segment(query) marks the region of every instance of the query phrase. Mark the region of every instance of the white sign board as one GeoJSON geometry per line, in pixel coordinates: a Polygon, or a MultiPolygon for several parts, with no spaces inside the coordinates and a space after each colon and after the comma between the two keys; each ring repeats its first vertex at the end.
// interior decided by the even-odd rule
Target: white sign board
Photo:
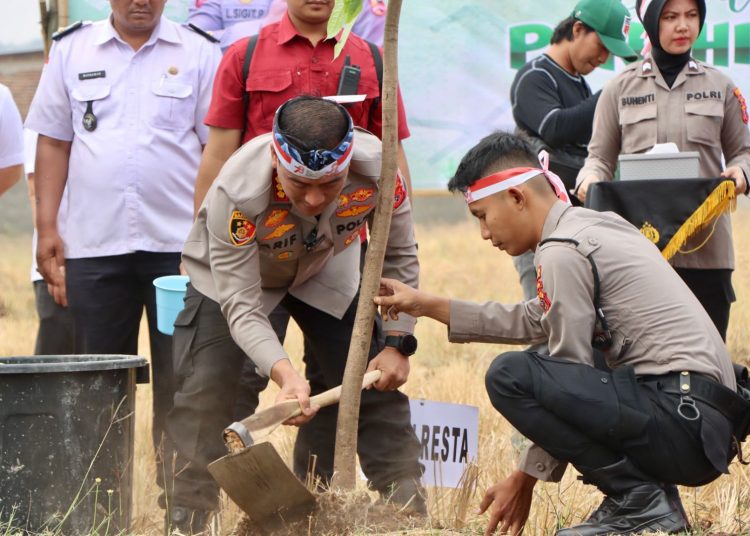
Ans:
{"type": "Polygon", "coordinates": [[[410,400],[412,425],[416,435],[421,444],[420,462],[426,467],[422,482],[425,486],[457,487],[467,464],[476,460],[478,445],[478,408],[473,406],[415,399],[410,400]]]}

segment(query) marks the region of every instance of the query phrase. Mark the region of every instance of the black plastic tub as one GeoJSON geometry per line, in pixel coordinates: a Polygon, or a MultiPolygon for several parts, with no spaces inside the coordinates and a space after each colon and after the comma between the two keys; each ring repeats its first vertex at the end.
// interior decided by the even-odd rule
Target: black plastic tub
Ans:
{"type": "Polygon", "coordinates": [[[142,357],[122,355],[67,355],[63,356],[36,356],[0,357],[0,521],[22,530],[39,532],[45,529],[66,534],[113,533],[129,530],[132,496],[132,469],[134,436],[136,383],[148,382],[148,362],[142,357]]]}

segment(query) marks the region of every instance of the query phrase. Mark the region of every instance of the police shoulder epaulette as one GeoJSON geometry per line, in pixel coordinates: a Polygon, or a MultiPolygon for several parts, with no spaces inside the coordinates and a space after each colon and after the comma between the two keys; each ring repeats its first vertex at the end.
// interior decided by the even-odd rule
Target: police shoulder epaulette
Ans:
{"type": "Polygon", "coordinates": [[[64,28],[60,29],[52,35],[51,40],[58,41],[64,37],[74,32],[87,25],[91,24],[90,20],[86,22],[80,20],[64,28]]]}
{"type": "Polygon", "coordinates": [[[187,27],[202,36],[208,40],[213,43],[218,43],[221,41],[215,37],[208,32],[200,28],[192,23],[187,23],[187,27]]]}

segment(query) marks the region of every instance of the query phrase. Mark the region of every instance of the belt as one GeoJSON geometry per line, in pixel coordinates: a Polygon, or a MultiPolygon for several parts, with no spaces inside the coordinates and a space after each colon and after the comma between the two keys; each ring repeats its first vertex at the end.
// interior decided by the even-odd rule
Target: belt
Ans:
{"type": "Polygon", "coordinates": [[[736,425],[746,420],[750,411],[750,402],[737,393],[713,380],[699,374],[682,371],[659,376],[643,377],[641,381],[656,381],[663,392],[680,395],[681,399],[678,409],[679,414],[689,420],[696,420],[700,415],[693,401],[698,400],[707,404],[715,409],[736,425]],[[691,419],[686,406],[691,406],[695,414],[691,419]]]}

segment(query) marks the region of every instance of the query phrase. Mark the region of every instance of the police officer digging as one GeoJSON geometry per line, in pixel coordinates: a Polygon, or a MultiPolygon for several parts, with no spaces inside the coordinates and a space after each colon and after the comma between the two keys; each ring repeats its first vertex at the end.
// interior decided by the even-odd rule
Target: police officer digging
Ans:
{"type": "Polygon", "coordinates": [[[450,341],[525,344],[548,340],[550,355],[510,351],[497,357],[486,374],[486,387],[494,407],[516,428],[534,443],[525,453],[516,472],[487,490],[480,510],[491,509],[487,535],[499,530],[519,534],[528,517],[536,480],[559,481],[569,462],[581,473],[583,481],[600,489],[606,497],[599,508],[582,524],[557,531],[558,536],[632,534],[647,531],[679,532],[689,527],[675,485],[701,486],[728,472],[728,465],[747,432],[750,409],[747,393],[737,387],[733,367],[721,337],[699,302],[659,253],[658,249],[620,216],[570,206],[558,177],[535,165],[536,158],[528,143],[510,134],[498,133],[488,136],[466,154],[448,188],[464,192],[471,213],[479,219],[482,237],[510,255],[532,248],[537,274],[537,298],[514,306],[495,303],[476,304],[427,294],[396,281],[384,280],[377,302],[385,316],[428,316],[448,325],[450,341]],[[603,351],[610,370],[594,368],[594,347],[603,351]]]}
{"type": "MultiPolygon", "coordinates": [[[[355,128],[344,107],[321,98],[297,97],[278,109],[272,132],[252,139],[229,159],[206,196],[185,246],[183,260],[191,281],[184,308],[175,324],[175,364],[179,387],[168,421],[168,432],[180,450],[172,504],[181,512],[188,512],[193,521],[181,528],[194,532],[201,531],[218,503],[218,490],[205,466],[225,453],[220,432],[233,421],[233,407],[242,365],[249,357],[262,375],[268,376],[282,388],[276,400],[297,398],[305,413],[291,423],[301,425],[294,449],[294,471],[304,478],[311,455],[316,455],[315,476],[326,484],[332,475],[337,408],[311,409],[309,397],[341,383],[355,316],[360,273],[359,231],[373,213],[377,197],[381,144],[375,136],[355,128]],[[308,350],[305,355],[306,381],[297,374],[269,322],[268,314],[279,304],[291,314],[302,330],[308,350]]],[[[400,345],[402,337],[411,338],[415,319],[404,316],[373,331],[369,368],[383,370],[383,377],[362,398],[358,446],[363,469],[373,488],[392,500],[424,513],[424,500],[418,480],[423,470],[418,462],[419,445],[411,426],[408,398],[397,390],[408,377],[409,362],[400,345]],[[381,344],[382,331],[394,339],[391,346],[381,344]]],[[[384,272],[410,285],[417,285],[418,267],[410,207],[403,181],[399,178],[384,268],[384,272]]]]}

